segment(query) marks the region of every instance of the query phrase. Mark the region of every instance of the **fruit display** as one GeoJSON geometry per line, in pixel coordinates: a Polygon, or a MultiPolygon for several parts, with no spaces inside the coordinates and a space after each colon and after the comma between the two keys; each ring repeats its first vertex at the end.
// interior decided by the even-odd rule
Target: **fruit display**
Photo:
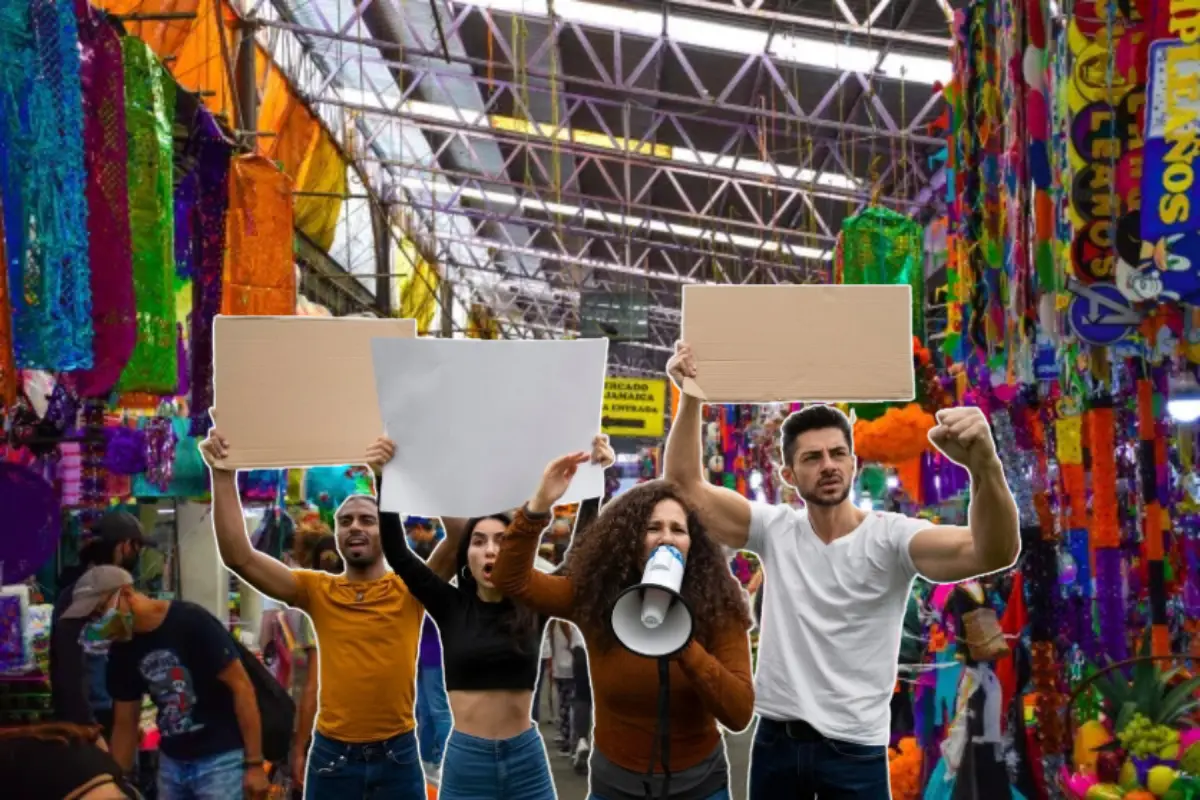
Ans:
{"type": "Polygon", "coordinates": [[[1059,781],[1069,800],[1200,800],[1200,730],[1194,726],[1196,712],[1200,707],[1200,677],[1182,675],[1178,670],[1163,671],[1149,656],[1149,637],[1142,644],[1142,661],[1128,668],[1098,670],[1091,682],[1099,701],[1102,718],[1081,723],[1075,732],[1072,753],[1074,773],[1063,772],[1059,781]]]}
{"type": "Polygon", "coordinates": [[[1136,712],[1127,725],[1117,733],[1117,739],[1125,752],[1134,758],[1144,758],[1153,756],[1166,760],[1175,760],[1179,758],[1180,731],[1165,725],[1154,725],[1147,716],[1136,712]]]}

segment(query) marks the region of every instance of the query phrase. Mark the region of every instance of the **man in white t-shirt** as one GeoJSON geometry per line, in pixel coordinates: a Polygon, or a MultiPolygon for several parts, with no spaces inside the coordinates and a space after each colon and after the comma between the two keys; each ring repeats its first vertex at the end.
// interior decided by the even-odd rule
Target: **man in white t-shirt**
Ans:
{"type": "MultiPolygon", "coordinates": [[[[702,472],[701,401],[682,393],[665,452],[665,477],[677,484],[708,533],[728,547],[751,550],[761,557],[771,590],[765,595],[755,687],[759,720],[752,751],[749,800],[793,798],[828,800],[880,800],[889,796],[886,748],[890,737],[890,701],[895,685],[903,616],[915,575],[937,582],[955,582],[1013,566],[1020,551],[1018,512],[1001,467],[987,420],[978,408],[940,410],[930,441],[949,458],[967,469],[971,476],[970,526],[938,526],[898,514],[861,510],[849,500],[856,467],[850,420],[833,406],[815,405],[791,415],[782,426],[782,479],[796,488],[806,505],[804,510],[749,501],[735,492],[706,483],[702,472]]],[[[667,370],[677,384],[696,376],[696,364],[687,345],[680,342],[667,370]]]]}

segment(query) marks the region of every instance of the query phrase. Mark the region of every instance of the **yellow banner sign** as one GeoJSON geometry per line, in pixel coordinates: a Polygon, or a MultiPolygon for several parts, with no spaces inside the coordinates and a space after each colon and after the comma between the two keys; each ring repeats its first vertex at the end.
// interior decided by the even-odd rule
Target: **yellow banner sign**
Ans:
{"type": "Polygon", "coordinates": [[[602,431],[611,436],[661,437],[664,433],[664,417],[666,397],[666,379],[607,378],[605,382],[605,394],[602,417],[602,431]]]}

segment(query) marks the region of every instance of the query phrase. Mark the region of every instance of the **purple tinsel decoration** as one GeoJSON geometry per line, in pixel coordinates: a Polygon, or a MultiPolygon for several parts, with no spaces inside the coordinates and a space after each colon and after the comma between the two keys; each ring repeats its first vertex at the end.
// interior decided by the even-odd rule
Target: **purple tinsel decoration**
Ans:
{"type": "Polygon", "coordinates": [[[969,485],[969,473],[963,468],[938,454],[926,451],[922,456],[922,468],[921,472],[923,496],[927,505],[938,505],[965,492],[969,485]]]}
{"type": "Polygon", "coordinates": [[[105,466],[110,473],[130,476],[143,473],[147,470],[147,441],[145,433],[139,430],[125,427],[106,428],[105,466]]]}
{"type": "Polygon", "coordinates": [[[209,410],[212,404],[212,327],[214,317],[220,312],[224,258],[225,216],[228,205],[228,177],[233,147],[224,139],[219,127],[210,114],[201,109],[194,134],[200,143],[196,173],[199,177],[199,195],[197,204],[198,226],[197,240],[199,251],[196,257],[193,290],[193,308],[190,319],[191,370],[190,435],[198,437],[205,436],[211,425],[209,410]]]}
{"type": "Polygon", "coordinates": [[[177,441],[171,418],[159,417],[147,421],[145,425],[147,466],[146,473],[147,480],[162,492],[167,492],[174,477],[175,450],[177,441]]]}
{"type": "Polygon", "coordinates": [[[190,372],[187,357],[187,352],[184,329],[182,323],[177,323],[177,351],[178,373],[176,396],[186,396],[190,390],[190,383],[189,378],[190,372]]]}
{"type": "Polygon", "coordinates": [[[1200,618],[1200,538],[1188,537],[1183,539],[1183,553],[1187,577],[1182,596],[1186,615],[1190,618],[1200,618]]]}
{"type": "Polygon", "coordinates": [[[1126,634],[1127,621],[1122,562],[1122,553],[1119,549],[1099,548],[1095,550],[1097,611],[1100,621],[1100,639],[1105,655],[1114,660],[1122,660],[1128,657],[1126,634]]]}
{"type": "Polygon", "coordinates": [[[5,521],[0,534],[0,584],[20,583],[40,569],[56,550],[61,532],[60,510],[57,495],[52,485],[36,472],[14,464],[0,462],[0,517],[5,521]]]}

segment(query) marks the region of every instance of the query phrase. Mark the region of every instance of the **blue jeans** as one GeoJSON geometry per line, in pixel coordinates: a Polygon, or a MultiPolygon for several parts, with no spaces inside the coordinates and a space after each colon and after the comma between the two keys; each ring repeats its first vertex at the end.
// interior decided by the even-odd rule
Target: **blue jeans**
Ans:
{"type": "Polygon", "coordinates": [[[441,763],[446,741],[452,726],[452,718],[444,685],[442,666],[422,666],[418,668],[416,708],[417,733],[420,757],[423,762],[435,764],[441,763]]]}
{"type": "Polygon", "coordinates": [[[790,735],[787,724],[760,717],[752,746],[749,782],[749,800],[772,800],[784,797],[816,797],[820,800],[880,800],[890,797],[890,782],[886,747],[863,745],[830,739],[810,731],[802,735],[796,735],[795,724],[790,735]]]}
{"type": "Polygon", "coordinates": [[[481,739],[453,729],[447,742],[439,800],[555,800],[556,794],[549,767],[545,746],[537,729],[532,727],[520,735],[504,740],[481,739]]]}
{"type": "Polygon", "coordinates": [[[345,743],[328,738],[314,731],[305,781],[305,797],[314,800],[363,800],[367,798],[394,800],[426,800],[426,789],[424,775],[421,767],[415,733],[407,732],[382,742],[362,744],[345,743]]]}
{"type": "MultiPolygon", "coordinates": [[[[731,795],[728,789],[723,789],[705,799],[706,800],[731,800],[731,795]]],[[[605,799],[595,794],[589,794],[587,800],[603,800],[605,799]]]]}
{"type": "Polygon", "coordinates": [[[158,789],[158,800],[240,800],[243,796],[243,782],[245,771],[243,751],[241,749],[193,760],[175,760],[159,753],[158,789]]]}

